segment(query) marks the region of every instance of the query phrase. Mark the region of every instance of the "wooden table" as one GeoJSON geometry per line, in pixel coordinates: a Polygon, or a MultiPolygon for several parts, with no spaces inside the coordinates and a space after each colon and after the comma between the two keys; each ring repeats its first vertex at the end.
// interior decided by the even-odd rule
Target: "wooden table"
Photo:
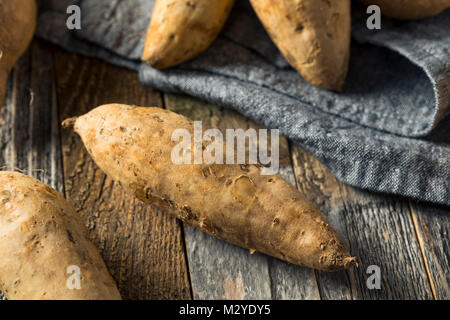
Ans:
{"type": "Polygon", "coordinates": [[[415,202],[394,196],[371,193],[340,183],[309,153],[283,139],[280,152],[283,176],[292,183],[326,215],[332,224],[346,240],[352,254],[358,256],[359,268],[337,273],[327,273],[291,265],[258,253],[252,254],[248,251],[213,238],[174,219],[161,210],[142,203],[128,194],[98,169],[85,150],[78,136],[69,130],[63,130],[58,124],[65,118],[82,114],[98,105],[114,102],[147,106],[160,106],[206,122],[208,126],[222,128],[257,127],[255,123],[233,112],[186,96],[167,94],[141,86],[135,73],[97,60],[65,52],[42,41],[35,40],[30,50],[20,61],[10,78],[6,107],[2,110],[0,120],[0,164],[5,169],[17,168],[51,185],[68,198],[85,221],[92,239],[100,251],[124,298],[129,299],[450,299],[449,226],[450,208],[415,202]],[[366,272],[369,265],[378,265],[381,271],[381,289],[368,289],[366,282],[369,276],[366,272]]]}

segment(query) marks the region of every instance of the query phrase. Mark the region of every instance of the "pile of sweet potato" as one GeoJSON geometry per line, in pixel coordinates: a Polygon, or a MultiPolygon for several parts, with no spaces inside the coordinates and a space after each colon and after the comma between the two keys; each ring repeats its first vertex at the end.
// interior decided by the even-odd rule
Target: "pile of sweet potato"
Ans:
{"type": "MultiPolygon", "coordinates": [[[[171,155],[176,143],[171,139],[174,129],[185,129],[192,133],[194,124],[183,116],[161,109],[112,104],[101,106],[81,117],[69,119],[62,124],[66,127],[74,127],[98,166],[142,201],[163,206],[176,217],[216,237],[254,251],[259,251],[291,263],[327,271],[335,271],[348,268],[356,264],[356,259],[349,254],[343,242],[322,214],[292,186],[277,175],[261,175],[258,165],[204,164],[176,164],[171,161],[171,155]]],[[[120,299],[120,295],[100,255],[88,238],[85,227],[71,205],[53,189],[34,179],[15,172],[0,172],[0,288],[9,299],[120,299]],[[77,266],[82,274],[80,290],[71,290],[67,284],[67,267],[77,266]]],[[[286,59],[306,80],[325,89],[338,90],[342,88],[347,73],[350,45],[350,0],[250,0],[258,16],[286,59]]],[[[191,59],[207,48],[218,35],[233,5],[233,0],[157,0],[148,33],[143,60],[155,68],[167,68],[191,59]]],[[[31,41],[36,23],[36,6],[34,0],[0,0],[0,101],[2,105],[8,74],[31,41]]],[[[366,4],[378,4],[386,15],[403,19],[416,19],[435,14],[450,6],[450,0],[361,0],[366,4]]]]}
{"type": "MultiPolygon", "coordinates": [[[[350,53],[351,17],[350,7],[351,0],[250,0],[255,11],[270,36],[290,65],[294,68],[310,83],[328,90],[341,91],[347,75],[350,53]]],[[[160,69],[170,67],[191,59],[208,47],[218,34],[230,11],[234,0],[157,0],[149,28],[144,52],[142,59],[151,66],[160,69]]],[[[385,16],[401,19],[419,19],[437,14],[450,6],[450,0],[360,0],[367,5],[378,5],[385,16]]]]}

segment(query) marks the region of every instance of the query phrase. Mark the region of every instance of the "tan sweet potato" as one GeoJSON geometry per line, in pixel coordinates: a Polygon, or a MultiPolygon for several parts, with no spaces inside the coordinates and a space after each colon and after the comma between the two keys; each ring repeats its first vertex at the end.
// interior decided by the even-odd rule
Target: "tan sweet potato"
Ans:
{"type": "Polygon", "coordinates": [[[328,90],[340,91],[343,87],[348,70],[350,51],[351,19],[350,8],[350,0],[281,0],[277,1],[267,0],[250,0],[253,7],[270,36],[290,65],[298,71],[306,80],[315,85],[328,90]]]}
{"type": "Polygon", "coordinates": [[[0,108],[2,108],[4,101],[7,82],[10,71],[27,48],[33,36],[36,24],[36,5],[35,0],[1,0],[0,3],[0,108]]]}
{"type": "Polygon", "coordinates": [[[383,15],[393,18],[403,20],[415,20],[436,15],[450,7],[450,0],[360,0],[366,5],[378,5],[380,8],[383,15]]]}
{"type": "Polygon", "coordinates": [[[251,250],[255,250],[296,264],[329,271],[334,271],[350,267],[355,263],[355,259],[350,256],[343,243],[322,214],[299,193],[294,187],[277,175],[261,175],[257,165],[193,164],[173,164],[171,156],[172,150],[178,144],[171,139],[174,129],[185,129],[193,134],[193,123],[185,117],[163,109],[112,104],[101,106],[83,116],[66,120],[62,126],[74,126],[74,130],[80,135],[87,149],[99,167],[110,176],[145,202],[156,203],[171,209],[174,215],[185,222],[221,239],[251,250]]]}
{"type": "Polygon", "coordinates": [[[80,218],[71,205],[55,190],[33,178],[14,172],[0,172],[0,288],[8,299],[120,299],[120,295],[100,255],[94,246],[88,239],[87,231],[80,218]],[[79,268],[81,278],[79,289],[71,285],[67,285],[73,272],[71,265],[79,268]]]}
{"type": "Polygon", "coordinates": [[[191,59],[195,57],[207,48],[216,38],[223,26],[228,16],[234,2],[234,0],[157,0],[152,15],[150,26],[148,31],[142,60],[154,68],[163,69],[171,67],[191,59]]]}

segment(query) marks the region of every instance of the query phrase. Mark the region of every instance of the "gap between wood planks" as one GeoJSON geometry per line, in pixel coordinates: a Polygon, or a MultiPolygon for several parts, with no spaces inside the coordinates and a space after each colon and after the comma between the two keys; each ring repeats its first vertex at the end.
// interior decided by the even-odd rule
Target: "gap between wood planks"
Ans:
{"type": "Polygon", "coordinates": [[[430,288],[433,295],[433,299],[437,301],[437,295],[436,290],[432,276],[427,259],[425,253],[424,242],[420,232],[417,217],[412,207],[411,201],[408,198],[408,206],[410,210],[413,225],[414,225],[415,234],[419,244],[421,255],[422,257],[425,270],[426,270],[430,288]]]}
{"type": "MultiPolygon", "coordinates": [[[[177,219],[181,232],[182,236],[182,241],[184,253],[187,262],[186,264],[188,281],[190,285],[189,286],[190,295],[193,299],[194,293],[192,287],[191,274],[190,267],[189,263],[187,259],[188,256],[186,242],[186,237],[184,227],[184,223],[180,220],[177,219]]],[[[162,107],[162,108],[167,109],[166,104],[166,103],[163,92],[160,92],[160,96],[162,107]]]]}

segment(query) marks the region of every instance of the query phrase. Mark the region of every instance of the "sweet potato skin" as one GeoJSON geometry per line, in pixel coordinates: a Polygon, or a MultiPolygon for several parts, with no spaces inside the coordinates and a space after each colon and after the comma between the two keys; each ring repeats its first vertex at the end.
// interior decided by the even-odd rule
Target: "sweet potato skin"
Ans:
{"type": "Polygon", "coordinates": [[[361,0],[362,3],[368,6],[371,5],[379,5],[381,12],[385,16],[401,20],[415,20],[436,15],[450,7],[450,0],[361,0]]]}
{"type": "Polygon", "coordinates": [[[80,218],[73,208],[57,191],[35,179],[15,172],[0,172],[0,287],[8,299],[18,300],[101,299],[120,299],[120,295],[100,255],[92,243],[88,239],[87,231],[80,218]],[[78,266],[81,271],[81,289],[69,289],[66,284],[70,276],[66,268],[73,265],[78,266]]]}
{"type": "Polygon", "coordinates": [[[28,47],[34,33],[36,25],[36,12],[37,10],[35,0],[9,0],[0,2],[0,108],[3,107],[7,82],[10,71],[28,47]]]}
{"type": "Polygon", "coordinates": [[[171,67],[191,59],[195,57],[207,48],[215,39],[221,30],[231,10],[234,0],[157,0],[153,12],[149,29],[148,30],[142,60],[151,66],[158,69],[163,69],[171,67]]]}
{"type": "Polygon", "coordinates": [[[350,51],[351,19],[350,6],[350,0],[281,0],[277,1],[267,0],[250,0],[255,11],[270,36],[290,65],[294,68],[309,82],[324,89],[338,91],[342,90],[348,70],[350,51]]]}
{"type": "Polygon", "coordinates": [[[193,132],[193,123],[185,117],[162,109],[111,104],[98,107],[84,116],[66,121],[63,126],[74,125],[75,130],[81,137],[88,151],[101,169],[143,201],[158,204],[171,209],[172,214],[185,222],[221,239],[251,250],[255,250],[287,261],[291,263],[323,270],[334,271],[349,267],[355,263],[355,259],[351,258],[339,236],[330,226],[323,215],[292,186],[277,175],[261,175],[258,166],[253,165],[189,164],[174,164],[171,159],[172,148],[178,143],[171,140],[173,130],[183,128],[193,132]]]}

